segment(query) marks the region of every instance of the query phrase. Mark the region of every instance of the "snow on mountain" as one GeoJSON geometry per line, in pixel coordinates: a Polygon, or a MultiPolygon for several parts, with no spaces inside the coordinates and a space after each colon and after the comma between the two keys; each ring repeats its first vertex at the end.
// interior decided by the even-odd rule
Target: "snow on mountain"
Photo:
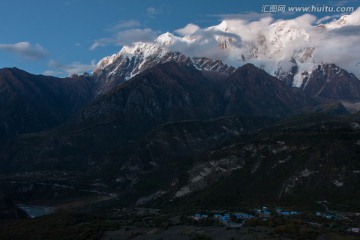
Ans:
{"type": "Polygon", "coordinates": [[[170,46],[176,41],[182,40],[181,39],[181,38],[174,35],[174,34],[167,32],[165,33],[160,35],[155,41],[157,43],[163,46],[170,46]]]}
{"type": "MultiPolygon", "coordinates": [[[[106,57],[99,61],[96,68],[93,72],[93,74],[98,80],[102,82],[99,87],[98,94],[107,92],[115,86],[129,79],[143,71],[157,64],[172,61],[180,63],[192,64],[193,65],[200,70],[209,71],[216,71],[227,75],[232,73],[236,69],[218,60],[214,60],[206,58],[191,58],[179,52],[170,51],[170,48],[175,41],[179,41],[180,38],[170,33],[161,34],[153,43],[147,43],[139,42],[135,43],[131,46],[125,46],[116,54],[106,57]]],[[[194,40],[183,38],[181,41],[188,43],[194,40]]]]}
{"type": "MultiPolygon", "coordinates": [[[[276,22],[270,25],[267,32],[258,33],[259,35],[255,42],[251,44],[250,50],[247,54],[243,54],[242,62],[251,62],[258,65],[271,74],[282,79],[290,73],[293,67],[297,67],[298,72],[292,73],[293,82],[292,85],[296,87],[301,86],[304,72],[310,71],[315,68],[316,64],[313,63],[312,59],[312,55],[314,48],[311,44],[311,38],[308,32],[297,23],[297,21],[291,21],[282,21],[276,22]]],[[[246,53],[246,48],[242,51],[246,53]]]]}
{"type": "MultiPolygon", "coordinates": [[[[127,80],[148,68],[158,63],[167,61],[172,57],[178,59],[182,57],[180,53],[170,53],[167,48],[161,47],[160,44],[154,43],[145,43],[139,42],[129,46],[124,46],[118,53],[100,60],[96,68],[93,72],[93,74],[100,82],[98,93],[105,93],[117,85],[127,80]]],[[[181,58],[185,59],[186,57],[181,58]]]]}
{"type": "Polygon", "coordinates": [[[205,71],[209,71],[221,73],[228,75],[232,74],[236,69],[235,67],[229,66],[225,64],[220,60],[213,60],[208,58],[202,57],[201,57],[192,58],[192,62],[195,67],[200,70],[205,71]]]}
{"type": "Polygon", "coordinates": [[[257,21],[249,22],[242,20],[226,20],[216,27],[219,30],[227,31],[226,33],[238,35],[241,40],[241,44],[226,44],[229,50],[224,62],[236,67],[243,64],[252,63],[295,87],[301,87],[304,81],[319,65],[328,64],[335,64],[360,77],[360,58],[359,60],[360,47],[357,43],[360,39],[356,26],[360,25],[360,8],[349,15],[345,15],[327,24],[315,25],[316,19],[313,15],[304,15],[294,19],[274,21],[272,18],[264,18],[257,21]]]}
{"type": "Polygon", "coordinates": [[[360,25],[360,11],[358,10],[353,13],[349,15],[344,15],[340,17],[340,18],[324,25],[328,29],[333,29],[340,28],[346,26],[355,26],[360,25]]]}
{"type": "Polygon", "coordinates": [[[280,21],[282,22],[277,22],[271,25],[270,26],[267,39],[268,44],[270,45],[268,49],[270,53],[266,53],[275,57],[283,57],[284,52],[283,54],[282,50],[295,41],[304,41],[308,42],[310,39],[310,37],[306,30],[301,28],[296,22],[286,21],[280,21]]]}
{"type": "MultiPolygon", "coordinates": [[[[118,65],[124,61],[124,59],[130,60],[130,62],[134,62],[134,68],[130,68],[131,71],[126,74],[127,79],[137,74],[144,69],[149,67],[145,63],[149,64],[149,62],[156,62],[154,63],[165,62],[171,60],[171,56],[175,58],[186,58],[183,54],[175,52],[170,51],[168,47],[172,45],[175,41],[179,41],[180,38],[168,32],[161,35],[152,43],[147,43],[139,42],[135,43],[131,46],[124,46],[118,53],[111,56],[106,57],[99,61],[97,67],[94,71],[95,73],[105,69],[109,67],[114,64],[118,65]]],[[[116,74],[116,68],[115,71],[110,72],[109,76],[110,75],[116,74]]]]}
{"type": "MultiPolygon", "coordinates": [[[[218,46],[222,49],[229,49],[233,40],[231,37],[225,35],[219,35],[215,34],[215,38],[218,43],[218,46]]],[[[229,33],[229,27],[227,21],[222,21],[219,25],[213,26],[206,29],[206,31],[212,31],[216,33],[217,32],[229,33]]]]}
{"type": "Polygon", "coordinates": [[[153,43],[135,43],[131,46],[124,46],[119,53],[106,57],[99,62],[93,73],[97,76],[105,77],[107,82],[122,82],[158,63],[162,63],[173,60],[179,62],[187,62],[204,71],[218,71],[226,73],[226,68],[231,73],[229,66],[237,67],[250,62],[263,69],[272,75],[284,80],[289,85],[296,87],[301,87],[303,83],[319,65],[328,64],[334,64],[353,73],[359,78],[360,74],[360,61],[359,57],[360,47],[358,43],[360,35],[349,31],[351,27],[360,25],[360,8],[349,15],[345,15],[334,21],[325,24],[315,25],[316,17],[308,14],[289,20],[275,20],[270,17],[265,17],[255,21],[250,21],[238,19],[226,19],[218,25],[204,28],[191,24],[191,32],[188,25],[183,29],[176,30],[177,33],[190,33],[184,36],[177,36],[172,33],[167,32],[161,35],[153,43]],[[352,34],[349,38],[346,34],[352,34]]]}
{"type": "MultiPolygon", "coordinates": [[[[99,61],[97,68],[96,67],[95,72],[105,68],[119,60],[126,57],[131,58],[138,58],[133,60],[137,61],[144,60],[150,57],[156,56],[157,58],[161,58],[164,54],[168,52],[166,48],[161,48],[158,44],[150,43],[145,43],[139,42],[131,46],[124,46],[120,51],[120,52],[111,56],[106,57],[99,61]]],[[[131,76],[130,74],[129,77],[131,76]]]]}

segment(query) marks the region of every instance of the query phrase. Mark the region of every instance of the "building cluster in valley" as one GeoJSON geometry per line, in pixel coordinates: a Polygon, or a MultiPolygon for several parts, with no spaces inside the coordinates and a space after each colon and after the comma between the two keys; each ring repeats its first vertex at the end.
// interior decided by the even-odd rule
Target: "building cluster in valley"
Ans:
{"type": "MultiPolygon", "coordinates": [[[[191,216],[192,220],[199,223],[202,222],[213,222],[221,224],[226,226],[235,228],[242,227],[247,221],[260,220],[272,220],[279,217],[281,218],[288,219],[305,216],[307,218],[310,216],[314,217],[318,219],[324,219],[336,221],[348,220],[352,217],[358,217],[358,214],[353,213],[353,215],[346,214],[338,212],[322,212],[318,211],[311,213],[304,213],[296,211],[288,211],[278,207],[278,208],[271,210],[266,207],[261,207],[263,208],[249,210],[247,213],[242,212],[226,213],[221,213],[214,211],[208,212],[207,214],[197,213],[191,216]]],[[[360,227],[351,227],[346,231],[355,234],[360,234],[360,227]]],[[[304,221],[308,223],[313,226],[319,227],[322,225],[317,223],[304,221]]]]}
{"type": "Polygon", "coordinates": [[[193,221],[204,221],[212,219],[224,225],[235,227],[241,227],[247,220],[254,219],[261,219],[266,220],[275,215],[282,216],[294,216],[299,214],[299,212],[293,211],[285,211],[281,208],[277,208],[273,211],[270,211],[267,207],[263,207],[259,209],[254,209],[246,213],[241,212],[220,214],[221,213],[205,214],[197,213],[192,216],[193,221]]]}

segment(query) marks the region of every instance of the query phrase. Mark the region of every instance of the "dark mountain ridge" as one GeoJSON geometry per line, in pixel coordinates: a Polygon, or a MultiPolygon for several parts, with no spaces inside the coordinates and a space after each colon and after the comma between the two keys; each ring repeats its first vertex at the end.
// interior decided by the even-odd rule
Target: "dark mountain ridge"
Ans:
{"type": "Polygon", "coordinates": [[[283,116],[292,114],[300,110],[303,106],[307,104],[306,99],[301,93],[290,87],[289,87],[283,82],[251,64],[247,64],[240,67],[224,81],[225,88],[223,90],[226,103],[226,113],[229,114],[262,115],[271,116],[283,116]]]}
{"type": "Polygon", "coordinates": [[[324,64],[318,66],[310,75],[304,82],[301,88],[306,95],[316,97],[327,99],[336,99],[359,100],[360,98],[360,82],[355,75],[350,73],[343,69],[333,64],[324,64]]]}
{"type": "MultiPolygon", "coordinates": [[[[42,171],[49,172],[58,171],[68,173],[75,172],[83,177],[64,181],[60,185],[73,184],[77,181],[90,189],[96,184],[127,198],[134,202],[145,195],[165,190],[164,200],[188,198],[190,202],[203,194],[218,193],[218,186],[229,184],[235,179],[252,182],[249,188],[233,183],[234,191],[243,193],[241,199],[253,199],[261,193],[250,190],[264,185],[274,190],[274,195],[264,190],[264,199],[274,201],[281,191],[281,186],[305,169],[317,171],[311,162],[319,160],[317,148],[335,147],[335,135],[344,136],[341,131],[356,135],[357,120],[347,112],[343,105],[335,98],[304,91],[292,87],[251,64],[247,64],[234,70],[215,62],[199,59],[196,67],[193,61],[168,61],[156,64],[138,73],[129,80],[115,85],[102,94],[98,94],[98,81],[102,80],[93,76],[74,76],[70,78],[58,78],[32,75],[16,69],[4,69],[0,71],[2,84],[0,94],[4,103],[1,117],[5,119],[4,123],[15,122],[11,127],[5,128],[6,135],[0,148],[0,163],[2,174],[10,174],[42,171]],[[293,137],[302,140],[306,146],[313,146],[312,150],[296,148],[295,140],[291,140],[287,132],[289,125],[281,124],[267,131],[280,120],[290,118],[302,112],[304,108],[308,112],[326,113],[326,118],[312,122],[296,122],[293,127],[300,129],[293,137]],[[280,140],[286,148],[294,149],[294,155],[285,148],[286,156],[274,154],[272,150],[284,147],[274,139],[280,133],[284,133],[280,140]],[[295,160],[281,166],[276,170],[267,170],[290,156],[295,160]],[[346,124],[340,121],[331,122],[334,116],[347,115],[346,124]],[[328,128],[335,130],[340,130],[330,137],[321,131],[328,128]],[[305,161],[303,169],[297,168],[303,156],[307,156],[310,161],[305,161]],[[205,63],[211,68],[218,67],[216,71],[198,69],[205,63]],[[326,139],[318,142],[311,140],[313,135],[326,139]],[[284,171],[295,168],[290,175],[283,175],[284,171]],[[263,140],[263,148],[252,147],[263,140]],[[269,133],[269,141],[264,140],[264,133],[269,133]],[[258,174],[248,174],[258,167],[258,174]],[[310,130],[306,124],[317,126],[310,130]],[[331,121],[320,126],[321,121],[331,121]],[[342,129],[346,125],[352,129],[342,129]],[[20,114],[22,121],[16,119],[20,114]],[[271,183],[271,178],[278,179],[271,183]]],[[[335,178],[322,171],[320,177],[326,178],[321,186],[331,189],[335,178]]],[[[354,157],[355,148],[347,148],[345,142],[338,142],[340,148],[354,157]]],[[[319,189],[304,188],[299,184],[299,192],[306,194],[319,189]]],[[[343,92],[330,90],[331,96],[346,97],[343,92]]],[[[343,163],[325,163],[343,167],[343,163]]],[[[282,193],[282,200],[291,195],[282,193]]],[[[348,80],[341,80],[341,84],[347,85],[348,80]]],[[[357,166],[355,162],[347,171],[357,166]]],[[[339,156],[334,153],[331,159],[339,156]]],[[[355,92],[352,99],[357,99],[355,92]]]]}
{"type": "Polygon", "coordinates": [[[39,75],[33,75],[15,68],[9,69],[0,69],[0,134],[1,138],[23,133],[40,131],[55,127],[61,124],[71,118],[83,108],[92,98],[92,81],[87,77],[83,76],[79,76],[71,78],[58,78],[39,75]]]}

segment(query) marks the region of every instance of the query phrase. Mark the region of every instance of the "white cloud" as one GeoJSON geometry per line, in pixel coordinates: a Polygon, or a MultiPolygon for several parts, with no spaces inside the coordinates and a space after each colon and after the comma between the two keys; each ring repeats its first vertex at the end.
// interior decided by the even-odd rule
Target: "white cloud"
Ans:
{"type": "Polygon", "coordinates": [[[74,74],[81,74],[85,72],[91,72],[96,66],[96,64],[94,60],[89,64],[83,64],[78,62],[74,62],[70,64],[63,64],[54,60],[50,60],[48,63],[49,67],[56,69],[57,70],[48,70],[43,73],[46,75],[54,75],[52,74],[58,75],[65,74],[69,75],[74,74]]]}
{"type": "Polygon", "coordinates": [[[131,29],[122,31],[117,33],[116,43],[119,45],[123,45],[130,44],[134,42],[142,41],[145,42],[153,41],[157,36],[157,35],[154,31],[149,28],[144,28],[146,29],[131,29]]]}
{"type": "Polygon", "coordinates": [[[150,42],[154,40],[157,36],[157,35],[154,31],[149,28],[142,29],[136,28],[135,29],[131,29],[120,31],[113,35],[112,37],[100,39],[95,41],[89,49],[93,50],[99,47],[110,45],[129,45],[135,42],[140,42],[138,41],[146,42],[150,42]]]}
{"type": "Polygon", "coordinates": [[[200,29],[200,27],[194,24],[190,23],[188,24],[183,28],[175,30],[175,32],[183,36],[190,35],[194,33],[198,30],[200,29]]]}
{"type": "Polygon", "coordinates": [[[328,20],[332,20],[340,16],[341,15],[334,15],[332,16],[325,16],[321,18],[316,21],[316,24],[321,24],[328,21],[328,20]]]}
{"type": "Polygon", "coordinates": [[[135,20],[131,19],[133,20],[126,20],[120,21],[115,25],[107,29],[107,30],[112,32],[116,32],[122,29],[131,28],[133,28],[141,26],[141,23],[139,21],[135,20]]]}
{"type": "Polygon", "coordinates": [[[349,26],[360,25],[360,7],[357,9],[349,15],[347,15],[345,19],[334,20],[328,24],[329,26],[329,28],[337,28],[345,26],[349,26]]]}
{"type": "Polygon", "coordinates": [[[63,75],[64,73],[60,71],[48,70],[45,71],[41,74],[48,76],[52,76],[63,75]]]}
{"type": "Polygon", "coordinates": [[[175,33],[186,37],[175,37],[168,48],[173,51],[179,51],[191,56],[216,58],[236,67],[246,62],[250,62],[263,68],[270,73],[273,74],[281,67],[283,71],[289,71],[294,64],[294,59],[300,67],[300,71],[309,71],[316,67],[318,63],[333,63],[351,72],[360,77],[360,61],[359,57],[360,53],[360,8],[359,8],[348,16],[344,17],[339,21],[337,19],[327,24],[327,29],[318,29],[316,26],[319,22],[328,21],[336,16],[334,16],[318,19],[313,15],[307,14],[291,19],[284,20],[280,19],[276,20],[269,16],[264,16],[253,21],[254,14],[246,15],[244,19],[239,15],[224,16],[223,22],[217,26],[206,28],[198,28],[196,25],[190,24],[181,29],[176,30],[175,33]],[[217,46],[222,44],[227,44],[231,46],[229,49],[221,49],[217,46]]]}
{"type": "Polygon", "coordinates": [[[111,43],[110,39],[104,38],[99,40],[93,41],[95,42],[91,45],[90,50],[95,50],[96,48],[105,46],[110,44],[111,43]]]}
{"type": "Polygon", "coordinates": [[[20,43],[10,44],[0,44],[0,50],[3,50],[11,52],[21,56],[25,58],[32,59],[34,60],[43,58],[47,56],[48,55],[48,51],[40,45],[38,44],[33,45],[28,42],[18,42],[20,43]]]}
{"type": "MultiPolygon", "coordinates": [[[[207,57],[221,60],[230,65],[237,67],[248,62],[253,63],[273,75],[280,68],[284,71],[290,70],[294,65],[294,60],[299,67],[299,71],[310,71],[320,63],[334,63],[360,77],[360,33],[360,7],[348,16],[337,19],[326,24],[326,29],[317,28],[317,23],[331,20],[335,15],[320,19],[308,13],[292,19],[275,19],[268,15],[261,15],[253,13],[242,15],[223,15],[223,22],[217,26],[202,28],[190,22],[184,28],[173,31],[180,36],[175,36],[168,33],[164,34],[159,42],[172,51],[181,52],[191,57],[207,57]]],[[[111,37],[95,41],[91,49],[107,45],[130,45],[135,42],[152,42],[158,34],[149,28],[142,29],[136,28],[119,31],[111,37]]]]}
{"type": "MultiPolygon", "coordinates": [[[[176,38],[169,47],[173,51],[178,51],[192,57],[208,57],[214,59],[220,59],[224,61],[229,60],[230,52],[223,49],[219,47],[219,43],[224,42],[229,42],[230,38],[231,43],[235,48],[240,47],[243,43],[241,37],[237,34],[231,32],[223,31],[215,27],[216,28],[208,28],[202,29],[198,28],[196,31],[191,34],[186,35],[184,38],[176,38]]],[[[184,33],[187,31],[181,31],[184,33]]]]}

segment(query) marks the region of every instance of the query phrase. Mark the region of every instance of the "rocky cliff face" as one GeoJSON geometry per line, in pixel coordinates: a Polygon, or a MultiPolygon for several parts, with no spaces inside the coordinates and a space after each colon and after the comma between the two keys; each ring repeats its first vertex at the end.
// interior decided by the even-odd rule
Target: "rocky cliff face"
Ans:
{"type": "Polygon", "coordinates": [[[306,102],[305,98],[295,90],[287,86],[277,78],[271,76],[264,71],[251,64],[247,64],[237,69],[225,82],[224,80],[224,85],[223,92],[226,103],[226,114],[233,114],[257,115],[278,116],[283,116],[293,113],[303,106],[306,102]]]}
{"type": "Polygon", "coordinates": [[[305,80],[301,87],[305,93],[310,96],[320,97],[327,99],[345,99],[354,101],[360,99],[360,81],[353,75],[333,64],[324,64],[318,66],[305,80]]]}
{"type": "Polygon", "coordinates": [[[203,155],[187,159],[188,168],[183,169],[182,173],[174,172],[174,176],[167,187],[163,186],[161,191],[167,192],[166,198],[179,199],[178,204],[215,207],[226,206],[237,206],[241,201],[245,204],[260,204],[266,202],[281,204],[307,204],[323,199],[336,202],[349,203],[354,201],[344,196],[359,196],[360,192],[356,187],[359,180],[359,163],[356,156],[359,149],[358,139],[360,126],[357,120],[349,118],[331,118],[318,115],[311,118],[296,118],[282,124],[258,132],[245,138],[240,137],[208,152],[203,155]],[[348,135],[348,138],[341,138],[348,135]]]}

